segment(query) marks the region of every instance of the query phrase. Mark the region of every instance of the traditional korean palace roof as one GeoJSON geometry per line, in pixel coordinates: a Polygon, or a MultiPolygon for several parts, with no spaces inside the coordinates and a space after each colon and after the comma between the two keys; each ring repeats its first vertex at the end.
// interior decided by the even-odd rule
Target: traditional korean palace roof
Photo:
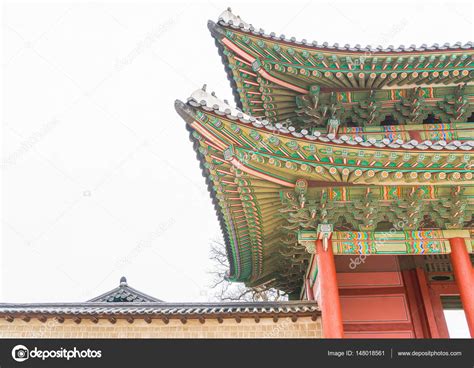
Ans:
{"type": "Polygon", "coordinates": [[[200,319],[203,323],[205,319],[244,318],[270,318],[291,317],[295,320],[299,317],[305,317],[310,316],[316,318],[319,314],[319,309],[314,302],[291,301],[273,302],[195,303],[174,303],[164,302],[141,292],[128,286],[124,277],[121,278],[120,287],[84,303],[0,303],[0,317],[12,322],[17,318],[27,322],[32,318],[38,318],[44,322],[49,318],[55,318],[61,321],[71,317],[79,323],[81,319],[92,319],[95,323],[100,319],[107,319],[113,323],[119,318],[124,318],[133,323],[133,319],[143,319],[149,322],[153,319],[160,319],[167,323],[171,319],[179,319],[184,323],[188,319],[200,319]]]}
{"type": "Polygon", "coordinates": [[[473,48],[471,43],[428,47],[388,48],[333,47],[267,35],[244,22],[228,10],[221,15],[217,23],[208,22],[221,54],[234,90],[237,106],[221,100],[204,88],[196,91],[184,102],[176,101],[176,110],[186,122],[224,233],[230,265],[229,278],[253,286],[272,286],[291,293],[298,291],[310,264],[315,239],[330,228],[335,254],[450,254],[448,236],[464,237],[472,253],[474,191],[472,151],[474,145],[472,68],[473,48]],[[395,227],[396,231],[387,239],[383,232],[395,227]]]}
{"type": "Polygon", "coordinates": [[[230,9],[221,14],[217,23],[209,21],[208,26],[215,40],[227,71],[235,95],[237,106],[254,117],[276,122],[289,119],[294,126],[308,127],[308,118],[320,125],[325,125],[328,119],[335,116],[343,123],[354,126],[392,125],[385,117],[391,113],[392,119],[400,124],[415,124],[433,120],[432,116],[442,123],[467,120],[473,112],[473,87],[463,85],[473,81],[473,43],[457,44],[388,47],[354,46],[302,41],[266,33],[261,29],[257,29],[232,13],[230,9]]]}

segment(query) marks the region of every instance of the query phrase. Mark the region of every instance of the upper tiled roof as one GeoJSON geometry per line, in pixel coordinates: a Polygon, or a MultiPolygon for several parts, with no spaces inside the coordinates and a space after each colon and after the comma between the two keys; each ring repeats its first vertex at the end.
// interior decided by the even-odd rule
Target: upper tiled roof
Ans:
{"type": "Polygon", "coordinates": [[[369,52],[373,53],[382,52],[391,52],[395,53],[408,52],[421,52],[459,50],[469,50],[474,48],[473,41],[464,43],[458,42],[453,44],[447,43],[440,45],[436,43],[430,46],[423,44],[419,46],[411,45],[407,47],[403,45],[396,47],[389,45],[388,47],[378,46],[374,47],[370,45],[363,47],[359,44],[352,46],[348,44],[340,45],[336,43],[330,46],[327,42],[319,43],[315,41],[310,42],[305,39],[299,41],[294,37],[288,38],[284,35],[277,36],[274,32],[267,34],[262,28],[257,29],[251,24],[245,22],[238,16],[232,13],[231,9],[229,8],[219,16],[218,20],[219,24],[246,32],[261,36],[267,38],[309,47],[313,47],[319,49],[344,51],[353,52],[369,52]]]}
{"type": "Polygon", "coordinates": [[[314,124],[324,126],[329,118],[325,111],[333,110],[340,120],[357,126],[376,125],[387,125],[386,117],[391,115],[397,124],[416,123],[420,124],[431,116],[442,123],[465,122],[472,114],[472,91],[462,91],[466,85],[471,85],[474,77],[472,63],[474,59],[474,47],[472,42],[464,44],[423,46],[375,47],[345,46],[311,43],[273,34],[265,34],[263,30],[258,31],[228,10],[221,14],[217,23],[209,20],[208,27],[214,39],[231,85],[237,106],[252,116],[275,122],[290,120],[294,126],[307,127],[310,120],[307,115],[316,114],[314,124]],[[387,101],[385,92],[390,90],[397,90],[387,101]],[[368,90],[374,92],[362,97],[368,90]],[[455,86],[460,91],[451,91],[455,86]]]}
{"type": "Polygon", "coordinates": [[[162,301],[139,291],[129,286],[125,277],[120,278],[120,283],[118,287],[103,294],[88,301],[89,302],[121,303],[133,303],[156,302],[162,302],[162,301]]]}

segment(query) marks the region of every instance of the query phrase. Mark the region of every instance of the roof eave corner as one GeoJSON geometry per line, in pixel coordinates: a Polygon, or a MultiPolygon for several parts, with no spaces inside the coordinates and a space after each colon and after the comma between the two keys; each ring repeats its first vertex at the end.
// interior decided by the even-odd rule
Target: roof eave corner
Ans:
{"type": "Polygon", "coordinates": [[[219,41],[223,38],[225,37],[225,30],[218,24],[211,20],[208,20],[207,26],[213,38],[214,38],[219,41]]]}
{"type": "Polygon", "coordinates": [[[175,100],[174,106],[176,111],[185,122],[189,125],[193,123],[194,119],[194,112],[192,107],[185,103],[179,100],[175,100]]]}

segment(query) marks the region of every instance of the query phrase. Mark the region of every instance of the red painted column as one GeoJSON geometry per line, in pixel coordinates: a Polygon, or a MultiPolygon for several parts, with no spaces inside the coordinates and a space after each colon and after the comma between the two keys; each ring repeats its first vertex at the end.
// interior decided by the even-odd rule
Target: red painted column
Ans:
{"type": "Polygon", "coordinates": [[[343,338],[343,328],[342,317],[336,273],[334,258],[331,240],[328,240],[328,249],[324,250],[322,240],[316,240],[316,247],[318,266],[318,277],[320,285],[320,292],[323,333],[324,338],[343,338]]]}
{"type": "Polygon", "coordinates": [[[431,338],[440,338],[438,327],[436,321],[435,315],[432,304],[427,280],[425,275],[425,271],[421,268],[417,268],[415,272],[417,276],[420,292],[428,326],[431,338]]]}
{"type": "Polygon", "coordinates": [[[460,293],[460,297],[462,302],[468,325],[471,337],[474,337],[474,273],[466,245],[463,238],[449,238],[451,249],[451,258],[455,279],[460,293]]]}

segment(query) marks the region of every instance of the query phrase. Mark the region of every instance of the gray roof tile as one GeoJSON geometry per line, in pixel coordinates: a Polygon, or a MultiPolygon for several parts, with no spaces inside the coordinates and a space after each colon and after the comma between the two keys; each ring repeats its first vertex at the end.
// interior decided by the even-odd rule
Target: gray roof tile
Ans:
{"type": "Polygon", "coordinates": [[[136,303],[118,302],[114,303],[102,302],[68,303],[36,303],[32,304],[0,303],[0,316],[22,316],[26,315],[65,316],[79,315],[104,317],[102,316],[147,315],[160,317],[187,316],[193,316],[200,315],[204,316],[231,315],[249,316],[260,315],[287,315],[296,314],[312,315],[320,312],[316,302],[304,301],[283,301],[281,302],[249,302],[217,303],[183,303],[149,302],[136,303]]]}

